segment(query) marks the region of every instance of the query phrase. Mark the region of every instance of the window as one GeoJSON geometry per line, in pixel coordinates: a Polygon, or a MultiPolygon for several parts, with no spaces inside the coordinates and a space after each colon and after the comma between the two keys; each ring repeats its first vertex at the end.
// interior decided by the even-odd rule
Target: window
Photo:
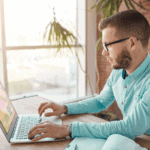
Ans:
{"type": "MultiPolygon", "coordinates": [[[[79,96],[85,96],[85,86],[82,85],[83,92],[79,94],[79,85],[85,83],[85,74],[80,71],[77,59],[74,54],[70,52],[69,48],[65,47],[61,48],[61,53],[56,54],[57,49],[50,45],[45,41],[43,41],[43,36],[44,30],[48,23],[53,20],[54,15],[53,8],[55,8],[55,13],[56,19],[60,22],[62,26],[66,28],[77,36],[78,35],[79,41],[83,46],[85,52],[85,1],[80,8],[81,12],[78,11],[78,0],[43,0],[45,1],[37,0],[3,0],[2,8],[1,26],[5,26],[4,30],[0,30],[2,33],[2,38],[0,39],[0,43],[4,43],[1,49],[1,53],[3,50],[3,60],[4,68],[2,68],[4,76],[0,78],[4,84],[5,82],[5,87],[8,92],[11,99],[27,95],[38,94],[42,94],[48,96],[53,99],[57,99],[68,100],[77,98],[79,96]],[[82,22],[78,20],[79,13],[83,15],[82,22]],[[83,32],[79,32],[81,26],[83,32]],[[79,27],[78,24],[83,24],[79,27]],[[79,83],[79,80],[83,81],[79,83]]],[[[72,50],[77,50],[79,55],[84,71],[85,69],[85,53],[83,53],[78,45],[72,45],[72,50]]]]}
{"type": "Polygon", "coordinates": [[[68,30],[73,32],[75,35],[76,29],[75,30],[76,24],[76,0],[68,1],[70,0],[62,0],[64,1],[58,0],[43,0],[45,1],[39,0],[5,0],[4,3],[4,8],[6,35],[6,46],[23,46],[44,45],[42,44],[47,45],[46,41],[43,44],[43,36],[44,30],[48,23],[53,20],[54,15],[53,14],[53,8],[55,8],[55,14],[56,18],[64,27],[68,28],[68,30]]]}

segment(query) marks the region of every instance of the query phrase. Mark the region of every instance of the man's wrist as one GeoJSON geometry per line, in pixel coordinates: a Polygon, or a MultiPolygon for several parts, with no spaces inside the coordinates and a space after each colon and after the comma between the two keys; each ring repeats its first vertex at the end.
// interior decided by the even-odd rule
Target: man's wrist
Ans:
{"type": "Polygon", "coordinates": [[[62,105],[64,106],[64,114],[67,114],[68,110],[67,106],[66,105],[62,105]]]}
{"type": "Polygon", "coordinates": [[[69,128],[70,125],[64,125],[65,137],[68,136],[72,137],[71,136],[71,134],[69,128]]]}

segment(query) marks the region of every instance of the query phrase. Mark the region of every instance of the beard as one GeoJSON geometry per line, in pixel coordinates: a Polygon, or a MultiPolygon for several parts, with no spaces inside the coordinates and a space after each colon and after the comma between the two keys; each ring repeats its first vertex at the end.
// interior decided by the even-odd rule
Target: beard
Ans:
{"type": "Polygon", "coordinates": [[[121,53],[117,58],[117,60],[116,58],[117,65],[112,65],[112,68],[115,69],[124,69],[125,70],[129,68],[131,64],[132,59],[129,52],[127,50],[123,49],[121,53]]]}

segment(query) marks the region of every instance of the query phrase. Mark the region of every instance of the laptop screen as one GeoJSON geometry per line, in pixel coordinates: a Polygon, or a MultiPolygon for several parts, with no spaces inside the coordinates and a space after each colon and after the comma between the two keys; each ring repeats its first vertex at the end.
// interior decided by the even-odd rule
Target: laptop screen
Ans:
{"type": "Polygon", "coordinates": [[[15,112],[12,106],[6,93],[5,90],[1,84],[0,85],[0,121],[3,126],[6,133],[8,133],[8,131],[12,122],[13,118],[15,114],[15,112]]]}

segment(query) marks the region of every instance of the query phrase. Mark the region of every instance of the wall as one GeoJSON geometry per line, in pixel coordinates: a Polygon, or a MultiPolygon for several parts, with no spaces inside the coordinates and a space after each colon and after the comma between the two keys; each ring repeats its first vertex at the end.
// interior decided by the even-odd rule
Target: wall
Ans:
{"type": "MultiPolygon", "coordinates": [[[[100,90],[99,91],[97,90],[98,95],[99,94],[106,82],[112,70],[112,69],[109,62],[107,60],[103,55],[102,57],[102,52],[103,48],[101,47],[98,52],[97,58],[98,62],[97,60],[98,69],[100,73],[100,79],[99,86],[100,90]]],[[[117,105],[116,101],[109,107],[108,107],[106,111],[112,112],[116,114],[117,116],[118,114],[119,119],[123,119],[122,116],[122,114],[120,110],[117,105]]],[[[147,19],[150,24],[150,13],[147,11],[142,9],[137,6],[136,6],[133,4],[135,6],[136,10],[137,10],[143,14],[147,19]]],[[[150,9],[150,1],[146,0],[134,0],[139,3],[141,1],[144,7],[148,9],[150,9]]],[[[119,11],[127,10],[126,5],[125,7],[124,1],[123,1],[119,9],[119,11]]],[[[97,27],[100,20],[100,14],[98,14],[97,17],[97,27]]],[[[97,29],[97,40],[98,38],[100,33],[97,29]]],[[[148,52],[150,52],[150,41],[149,43],[149,47],[148,52]]]]}

